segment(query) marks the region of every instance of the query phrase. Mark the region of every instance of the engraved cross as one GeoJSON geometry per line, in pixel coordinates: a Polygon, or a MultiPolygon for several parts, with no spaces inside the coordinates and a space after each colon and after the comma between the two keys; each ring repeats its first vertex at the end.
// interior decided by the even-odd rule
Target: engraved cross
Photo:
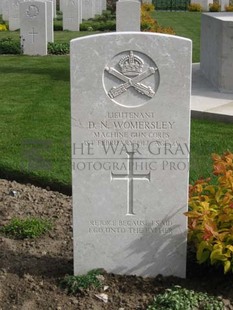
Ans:
{"type": "Polygon", "coordinates": [[[111,180],[126,180],[128,184],[127,191],[127,214],[125,215],[134,215],[133,207],[134,189],[133,184],[135,179],[136,180],[145,180],[150,182],[150,172],[147,174],[134,174],[133,164],[134,158],[133,159],[134,153],[135,152],[127,152],[128,158],[128,169],[127,174],[116,174],[111,172],[111,180]]]}
{"type": "Polygon", "coordinates": [[[32,27],[32,32],[29,32],[29,35],[32,35],[32,43],[36,42],[35,41],[35,35],[39,34],[38,33],[34,32],[34,27],[32,27]]]}

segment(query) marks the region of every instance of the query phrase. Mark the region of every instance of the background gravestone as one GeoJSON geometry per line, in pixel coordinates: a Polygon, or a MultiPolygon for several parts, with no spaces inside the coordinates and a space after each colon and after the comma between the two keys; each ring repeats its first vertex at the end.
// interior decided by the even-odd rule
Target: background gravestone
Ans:
{"type": "Polygon", "coordinates": [[[158,274],[185,277],[186,263],[186,218],[183,213],[187,210],[189,158],[190,99],[191,65],[191,40],[168,35],[125,32],[97,35],[71,40],[71,91],[73,194],[74,268],[75,274],[81,274],[95,268],[103,268],[107,271],[122,274],[133,274],[145,276],[154,276],[158,274]]]}
{"type": "Polygon", "coordinates": [[[2,7],[2,18],[4,21],[8,21],[9,19],[9,4],[8,0],[3,0],[2,7]]]}
{"type": "Polygon", "coordinates": [[[18,30],[20,27],[19,9],[19,3],[23,1],[24,0],[8,0],[9,2],[9,30],[12,31],[18,30]]]}
{"type": "Polygon", "coordinates": [[[82,0],[63,0],[63,30],[78,31],[79,31],[80,27],[80,23],[82,22],[82,0]]]}
{"type": "Polygon", "coordinates": [[[20,3],[20,20],[21,28],[20,26],[21,45],[23,48],[23,53],[27,55],[47,55],[47,2],[33,1],[28,2],[24,2],[20,3]]]}
{"type": "Polygon", "coordinates": [[[222,11],[226,11],[225,7],[228,6],[229,6],[229,0],[220,0],[221,10],[222,11]]]}
{"type": "Polygon", "coordinates": [[[222,13],[218,12],[216,13],[208,13],[202,14],[201,21],[201,40],[200,63],[200,68],[205,76],[219,91],[233,93],[233,30],[233,13],[227,12],[222,13]]]}
{"type": "Polygon", "coordinates": [[[116,4],[116,31],[120,32],[121,31],[140,31],[140,20],[141,8],[141,4],[139,0],[119,0],[116,4]],[[131,18],[128,17],[130,16],[131,18]]]}
{"type": "Polygon", "coordinates": [[[195,3],[196,5],[196,3],[201,5],[203,11],[209,11],[209,8],[210,4],[213,4],[213,0],[191,0],[191,3],[195,3]]]}
{"type": "Polygon", "coordinates": [[[94,1],[96,0],[82,0],[82,18],[86,20],[94,17],[95,13],[94,15],[94,1]]]}
{"type": "Polygon", "coordinates": [[[106,10],[107,8],[107,0],[102,0],[102,10],[106,10]]]}
{"type": "Polygon", "coordinates": [[[50,42],[54,42],[54,24],[53,20],[54,14],[54,5],[52,1],[50,0],[45,0],[47,7],[47,41],[50,42]]]}
{"type": "Polygon", "coordinates": [[[95,0],[95,14],[100,15],[102,14],[102,0],[95,0]]]}

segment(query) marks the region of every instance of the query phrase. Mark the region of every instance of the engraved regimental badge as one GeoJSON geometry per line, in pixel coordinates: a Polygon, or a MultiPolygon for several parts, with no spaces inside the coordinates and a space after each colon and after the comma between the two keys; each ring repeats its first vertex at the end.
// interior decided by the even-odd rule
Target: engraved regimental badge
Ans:
{"type": "Polygon", "coordinates": [[[154,97],[159,85],[159,72],[158,68],[151,58],[150,58],[145,54],[130,50],[119,54],[114,57],[109,65],[106,66],[104,72],[104,85],[107,95],[117,104],[127,107],[137,107],[145,104],[153,97],[154,97]]]}
{"type": "Polygon", "coordinates": [[[29,9],[26,11],[27,16],[31,18],[33,18],[37,16],[38,16],[39,12],[39,8],[35,5],[31,5],[27,8],[29,9]]]}

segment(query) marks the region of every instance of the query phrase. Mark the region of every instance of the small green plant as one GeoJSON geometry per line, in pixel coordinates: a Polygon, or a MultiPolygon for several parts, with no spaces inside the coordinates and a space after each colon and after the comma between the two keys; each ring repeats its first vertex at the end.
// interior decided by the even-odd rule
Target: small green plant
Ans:
{"type": "Polygon", "coordinates": [[[7,236],[9,236],[18,239],[35,238],[39,237],[43,234],[45,233],[52,228],[51,224],[48,220],[36,218],[32,218],[22,219],[15,218],[10,221],[10,223],[0,229],[0,233],[1,232],[7,236]]]}
{"type": "Polygon", "coordinates": [[[196,249],[196,255],[198,263],[210,262],[211,265],[219,265],[224,267],[224,273],[231,271],[233,272],[233,153],[227,152],[220,156],[213,153],[212,157],[214,164],[213,174],[218,177],[215,183],[218,184],[211,184],[211,179],[199,179],[194,185],[190,185],[189,196],[189,211],[185,213],[189,221],[189,241],[193,244],[196,249]]]}
{"type": "Polygon", "coordinates": [[[76,276],[66,275],[64,279],[61,282],[61,287],[65,289],[66,289],[69,294],[75,294],[91,287],[99,287],[101,286],[101,282],[98,278],[102,273],[102,269],[96,269],[89,271],[86,275],[82,275],[76,276]]]}
{"type": "Polygon", "coordinates": [[[175,286],[170,289],[166,289],[166,291],[162,294],[157,295],[154,299],[153,304],[148,307],[147,310],[195,310],[199,309],[204,310],[225,310],[224,305],[222,301],[217,298],[213,296],[209,296],[207,293],[197,292],[183,288],[179,286],[175,286]]]}
{"type": "Polygon", "coordinates": [[[6,24],[0,24],[0,31],[7,31],[7,27],[6,24]]]}
{"type": "Polygon", "coordinates": [[[48,43],[48,53],[54,55],[65,55],[69,54],[70,49],[69,48],[69,44],[67,43],[48,43]]]}
{"type": "Polygon", "coordinates": [[[87,20],[89,21],[85,21],[81,24],[80,25],[80,30],[83,31],[90,31],[91,28],[91,31],[114,31],[116,28],[116,24],[115,20],[101,21],[87,20]]]}
{"type": "Polygon", "coordinates": [[[190,5],[188,5],[188,11],[193,12],[201,12],[202,11],[202,7],[201,4],[197,3],[190,3],[190,5]]]}

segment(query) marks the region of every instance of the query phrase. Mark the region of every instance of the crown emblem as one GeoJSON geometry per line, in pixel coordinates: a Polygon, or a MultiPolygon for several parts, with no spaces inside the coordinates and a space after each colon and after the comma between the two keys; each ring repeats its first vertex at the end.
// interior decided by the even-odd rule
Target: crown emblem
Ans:
{"type": "Polygon", "coordinates": [[[121,69],[122,74],[126,75],[127,76],[135,76],[141,73],[143,68],[143,64],[144,64],[143,60],[137,56],[136,57],[133,53],[133,51],[130,51],[129,55],[128,55],[124,57],[120,60],[119,65],[121,69]]]}

